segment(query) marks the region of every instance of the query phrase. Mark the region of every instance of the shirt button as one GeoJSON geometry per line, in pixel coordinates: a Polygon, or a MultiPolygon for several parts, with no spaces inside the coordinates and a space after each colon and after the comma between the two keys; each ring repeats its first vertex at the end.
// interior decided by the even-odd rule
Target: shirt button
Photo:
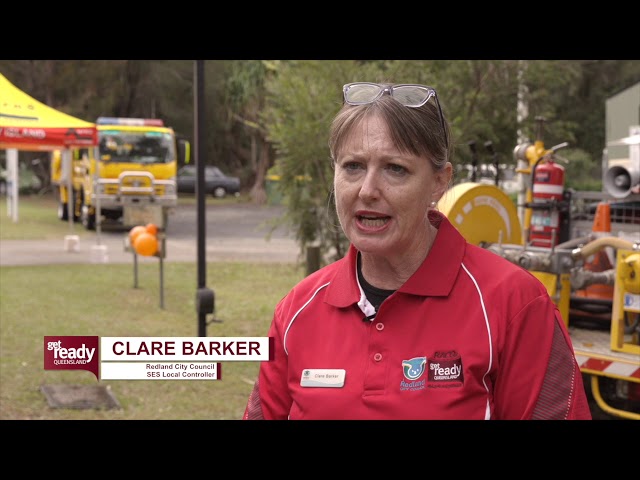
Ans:
{"type": "Polygon", "coordinates": [[[378,331],[382,331],[384,328],[384,324],[380,323],[377,323],[376,326],[376,328],[378,331]]]}
{"type": "Polygon", "coordinates": [[[381,361],[382,359],[382,354],[378,353],[377,352],[374,356],[374,360],[377,362],[381,361]]]}

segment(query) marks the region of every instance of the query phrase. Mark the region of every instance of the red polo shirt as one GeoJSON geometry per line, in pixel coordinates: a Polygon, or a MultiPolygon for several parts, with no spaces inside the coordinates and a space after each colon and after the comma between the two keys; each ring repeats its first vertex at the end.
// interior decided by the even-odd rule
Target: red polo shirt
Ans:
{"type": "Polygon", "coordinates": [[[580,373],[570,339],[559,312],[542,284],[526,270],[483,248],[467,243],[444,215],[434,212],[429,219],[439,230],[435,242],[423,263],[405,284],[383,302],[373,320],[362,321],[371,311],[357,280],[356,264],[357,252],[352,245],[344,258],[317,271],[301,281],[278,303],[268,335],[274,338],[274,360],[261,363],[258,379],[243,416],[247,419],[591,419],[580,373]]]}

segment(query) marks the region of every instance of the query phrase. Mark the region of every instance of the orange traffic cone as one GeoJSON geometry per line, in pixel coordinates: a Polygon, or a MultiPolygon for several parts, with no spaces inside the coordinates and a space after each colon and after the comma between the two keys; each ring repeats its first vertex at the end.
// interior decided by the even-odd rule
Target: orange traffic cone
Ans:
{"type": "MultiPolygon", "coordinates": [[[[612,269],[614,260],[613,253],[611,247],[605,247],[585,260],[584,266],[585,270],[596,272],[601,272],[612,269]]],[[[610,203],[606,202],[600,202],[597,207],[594,220],[592,231],[595,237],[603,237],[611,235],[610,203]]],[[[579,295],[588,298],[613,300],[614,285],[594,284],[586,287],[579,295]]]]}
{"type": "Polygon", "coordinates": [[[604,236],[609,235],[611,231],[610,208],[610,204],[607,202],[600,202],[597,207],[595,215],[594,220],[592,231],[597,234],[605,233],[607,235],[601,235],[604,236]]]}

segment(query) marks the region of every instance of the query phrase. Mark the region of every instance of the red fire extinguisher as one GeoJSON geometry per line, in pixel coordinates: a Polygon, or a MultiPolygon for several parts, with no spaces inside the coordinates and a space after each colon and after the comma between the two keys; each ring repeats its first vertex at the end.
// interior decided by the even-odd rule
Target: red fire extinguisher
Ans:
{"type": "Polygon", "coordinates": [[[551,248],[559,243],[562,213],[560,206],[563,199],[565,175],[565,168],[551,160],[547,160],[537,165],[534,170],[533,175],[532,200],[533,199],[529,241],[531,245],[551,248]]]}

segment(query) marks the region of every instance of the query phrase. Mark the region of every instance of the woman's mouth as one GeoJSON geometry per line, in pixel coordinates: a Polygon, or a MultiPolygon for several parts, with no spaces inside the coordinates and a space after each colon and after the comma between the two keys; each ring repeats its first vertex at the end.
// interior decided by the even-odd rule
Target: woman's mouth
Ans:
{"type": "Polygon", "coordinates": [[[357,215],[356,217],[359,224],[360,224],[364,227],[371,228],[379,228],[385,226],[389,222],[390,218],[389,216],[379,216],[361,215],[357,215]]]}

